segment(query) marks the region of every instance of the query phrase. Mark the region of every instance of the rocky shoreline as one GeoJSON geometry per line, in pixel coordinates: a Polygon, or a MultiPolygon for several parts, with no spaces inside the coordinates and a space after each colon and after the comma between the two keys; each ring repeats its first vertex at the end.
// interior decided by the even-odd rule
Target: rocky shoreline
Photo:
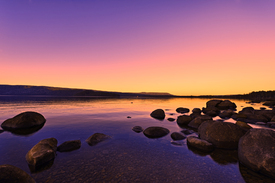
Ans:
{"type": "MultiPolygon", "coordinates": [[[[166,118],[170,123],[175,120],[177,125],[184,129],[180,132],[172,132],[166,128],[158,126],[152,126],[144,129],[140,126],[136,126],[132,128],[133,131],[139,133],[143,132],[144,136],[151,138],[160,138],[170,134],[173,145],[185,145],[181,142],[186,138],[187,146],[203,153],[209,154],[214,151],[227,149],[236,150],[238,157],[240,163],[251,170],[265,175],[275,179],[275,161],[275,157],[273,151],[275,147],[275,132],[271,129],[275,127],[275,111],[273,107],[272,110],[263,109],[257,110],[251,107],[246,107],[236,113],[236,104],[228,100],[211,100],[206,103],[206,107],[202,108],[194,108],[189,116],[190,109],[182,107],[177,108],[176,111],[180,114],[176,120],[173,118],[166,118]],[[236,120],[236,124],[212,119],[218,116],[222,119],[227,119],[231,118],[236,120]],[[256,124],[264,126],[270,129],[254,129],[248,124],[256,124]]],[[[81,148],[81,140],[75,140],[65,141],[57,147],[58,140],[52,137],[51,138],[43,139],[33,146],[26,155],[26,160],[30,168],[31,172],[38,172],[51,167],[56,157],[56,151],[63,152],[73,151],[81,148]]],[[[46,119],[41,114],[34,112],[26,112],[17,115],[3,122],[1,126],[4,131],[9,131],[13,133],[20,131],[24,131],[33,128],[42,126],[46,123],[46,119]]],[[[0,165],[1,172],[0,176],[0,180],[7,180],[12,181],[15,174],[23,177],[28,182],[35,182],[27,173],[20,169],[11,165],[0,165]],[[13,171],[13,176],[8,176],[6,172],[13,171]]],[[[86,142],[91,146],[112,138],[110,136],[100,133],[96,133],[87,138],[86,142]]],[[[149,115],[157,120],[164,120],[166,117],[166,110],[161,109],[157,109],[149,115]]]]}

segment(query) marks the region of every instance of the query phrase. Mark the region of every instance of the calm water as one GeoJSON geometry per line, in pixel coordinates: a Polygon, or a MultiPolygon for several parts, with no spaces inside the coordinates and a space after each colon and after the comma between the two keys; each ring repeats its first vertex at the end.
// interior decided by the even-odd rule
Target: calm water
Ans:
{"type": "MultiPolygon", "coordinates": [[[[47,121],[42,129],[34,133],[25,136],[4,132],[0,134],[0,164],[10,164],[19,167],[28,173],[38,182],[235,182],[269,182],[273,181],[254,173],[239,165],[236,151],[216,150],[210,154],[204,154],[188,148],[185,140],[179,141],[182,145],[178,146],[172,144],[170,134],[162,138],[156,139],[149,139],[141,133],[136,133],[131,130],[134,126],[142,126],[144,129],[151,126],[161,126],[167,128],[172,132],[179,132],[183,129],[178,126],[176,122],[169,122],[167,118],[171,117],[176,119],[178,115],[175,111],[177,107],[186,107],[191,110],[196,107],[203,108],[209,99],[98,99],[76,98],[67,99],[43,98],[35,98],[5,97],[1,96],[0,101],[0,122],[26,111],[35,111],[43,114],[47,121]],[[52,166],[40,172],[31,172],[25,159],[26,153],[40,140],[54,136],[60,144],[68,140],[81,140],[83,146],[75,151],[63,153],[58,152],[52,166]],[[91,147],[84,141],[95,132],[105,133],[113,138],[91,147]],[[151,118],[150,113],[159,107],[166,110],[166,119],[162,121],[151,118]]],[[[251,105],[242,100],[230,100],[237,104],[238,110],[251,105]]],[[[262,104],[253,105],[254,109],[259,109],[262,104]]],[[[229,121],[235,122],[230,118],[229,121]]]]}

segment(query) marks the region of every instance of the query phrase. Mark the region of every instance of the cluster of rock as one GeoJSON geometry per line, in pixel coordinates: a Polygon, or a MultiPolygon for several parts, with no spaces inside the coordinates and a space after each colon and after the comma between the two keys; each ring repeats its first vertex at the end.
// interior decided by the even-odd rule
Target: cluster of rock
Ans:
{"type": "MultiPolygon", "coordinates": [[[[79,149],[81,146],[81,141],[77,140],[65,141],[61,145],[57,146],[58,142],[56,138],[48,138],[40,141],[30,149],[26,155],[26,160],[29,166],[30,170],[35,172],[40,170],[49,165],[52,165],[54,160],[56,156],[56,151],[63,152],[67,152],[79,149]]],[[[4,121],[0,126],[5,130],[11,131],[15,130],[24,130],[38,126],[43,125],[46,121],[44,117],[40,114],[36,112],[24,112],[14,117],[4,121]]],[[[0,182],[35,182],[27,173],[20,169],[14,166],[10,165],[0,165],[0,182]]],[[[96,133],[85,140],[91,147],[105,140],[110,138],[110,136],[100,133],[96,133]]]]}
{"type": "MultiPolygon", "coordinates": [[[[275,127],[275,110],[265,110],[265,108],[261,108],[260,110],[256,110],[252,107],[246,107],[237,113],[236,110],[236,104],[228,100],[211,100],[206,103],[206,107],[201,110],[198,108],[193,109],[191,115],[180,115],[177,119],[177,123],[180,127],[187,128],[191,128],[198,131],[198,137],[194,136],[187,136],[187,145],[206,153],[210,153],[216,149],[238,150],[238,156],[240,163],[253,170],[261,173],[273,178],[275,178],[275,131],[271,129],[254,129],[246,123],[263,124],[269,127],[275,127]],[[222,120],[214,120],[212,119],[217,116],[223,119],[227,119],[232,118],[237,121],[236,123],[226,122],[222,120]],[[205,115],[201,114],[202,111],[205,115]]],[[[171,134],[172,139],[180,140],[185,139],[185,136],[177,132],[171,134]]],[[[179,107],[176,111],[181,114],[190,112],[188,108],[179,107]]],[[[162,109],[157,109],[164,120],[165,116],[164,111],[160,112],[162,109]]],[[[168,128],[165,133],[169,133],[168,128]]]]}

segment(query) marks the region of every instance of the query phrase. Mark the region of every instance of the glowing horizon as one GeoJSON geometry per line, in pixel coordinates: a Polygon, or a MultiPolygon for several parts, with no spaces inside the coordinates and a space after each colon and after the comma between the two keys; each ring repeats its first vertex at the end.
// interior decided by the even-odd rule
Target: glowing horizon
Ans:
{"type": "Polygon", "coordinates": [[[40,0],[26,1],[0,1],[0,62],[2,70],[0,74],[0,84],[49,86],[123,92],[166,92],[176,95],[220,95],[249,93],[253,91],[268,90],[274,90],[273,68],[275,68],[275,33],[275,1],[245,0],[234,0],[225,2],[216,0],[206,2],[201,0],[172,2],[166,0],[154,1],[118,1],[114,2],[102,1],[65,1],[61,0],[44,2],[40,0]]]}

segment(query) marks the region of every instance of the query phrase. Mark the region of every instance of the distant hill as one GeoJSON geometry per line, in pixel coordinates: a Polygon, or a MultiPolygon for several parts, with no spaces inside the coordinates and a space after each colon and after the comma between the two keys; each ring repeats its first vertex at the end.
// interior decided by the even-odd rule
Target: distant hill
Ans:
{"type": "Polygon", "coordinates": [[[149,92],[133,93],[112,92],[104,91],[93,90],[81,89],[76,89],[66,88],[56,87],[42,86],[20,85],[0,85],[0,95],[11,95],[32,96],[58,96],[62,97],[69,96],[76,96],[97,97],[110,97],[114,98],[137,97],[173,97],[173,95],[166,93],[149,92]]]}

